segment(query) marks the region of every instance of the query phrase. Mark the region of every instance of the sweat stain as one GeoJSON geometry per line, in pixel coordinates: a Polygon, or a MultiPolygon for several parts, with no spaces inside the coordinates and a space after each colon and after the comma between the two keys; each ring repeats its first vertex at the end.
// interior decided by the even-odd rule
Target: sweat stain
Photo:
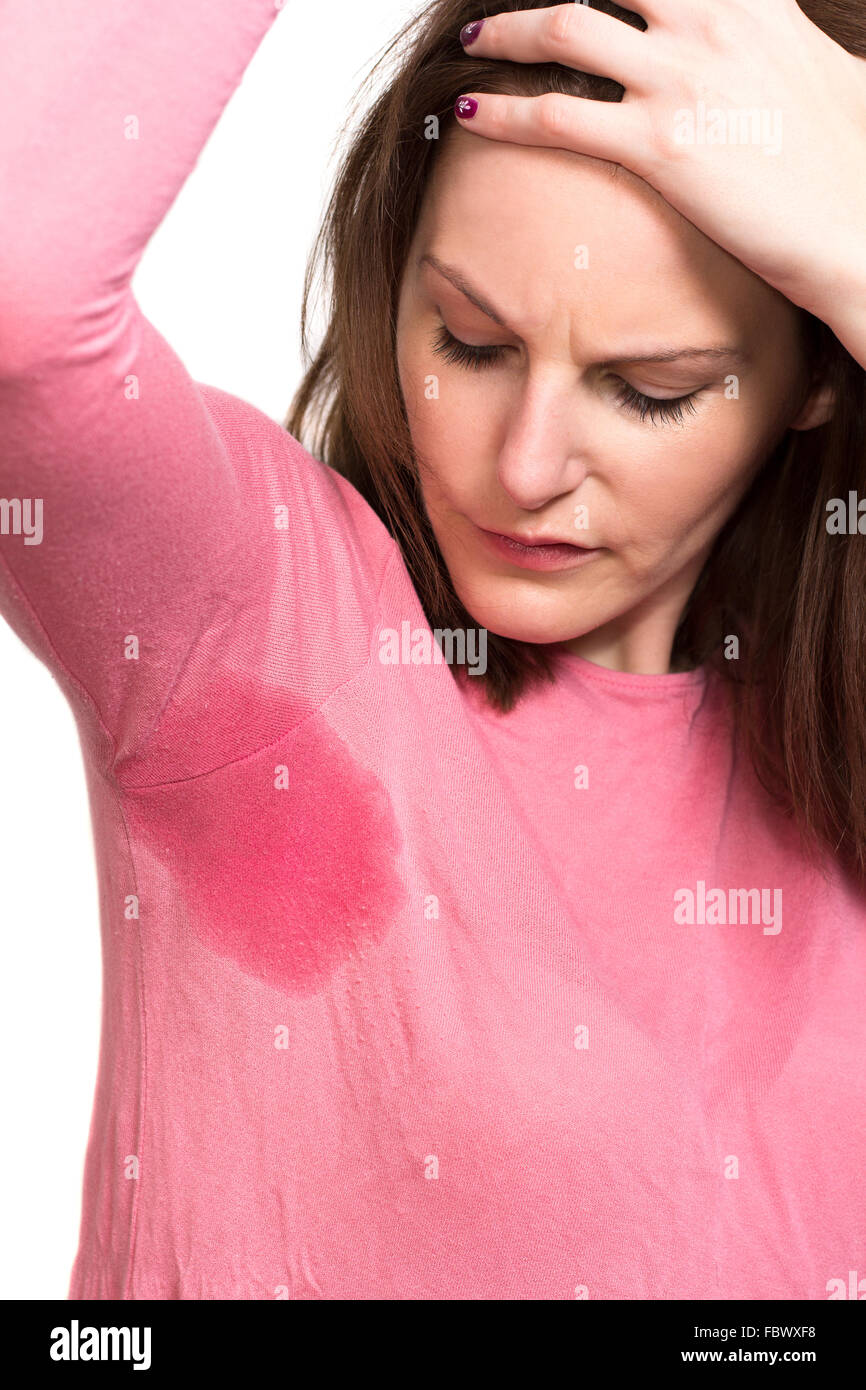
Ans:
{"type": "Polygon", "coordinates": [[[131,829],[171,872],[195,934],[214,954],[235,961],[244,972],[291,995],[309,995],[321,990],[336,970],[363,947],[380,943],[406,899],[406,889],[395,868],[401,839],[389,795],[379,779],[358,763],[322,714],[314,713],[292,734],[263,751],[200,776],[153,787],[127,788],[124,795],[131,829]]]}

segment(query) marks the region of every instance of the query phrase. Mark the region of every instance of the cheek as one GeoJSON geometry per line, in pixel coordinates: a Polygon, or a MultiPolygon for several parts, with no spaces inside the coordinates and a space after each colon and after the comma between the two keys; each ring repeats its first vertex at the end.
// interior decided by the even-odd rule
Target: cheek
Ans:
{"type": "Polygon", "coordinates": [[[488,461],[495,462],[501,423],[495,406],[481,384],[474,381],[470,373],[457,372],[446,364],[444,371],[430,362],[428,354],[413,361],[407,357],[404,396],[412,439],[422,477],[455,498],[466,493],[478,482],[478,472],[488,461]]]}
{"type": "Polygon", "coordinates": [[[627,530],[633,553],[650,559],[666,555],[679,558],[691,556],[712,540],[735,509],[767,454],[771,442],[755,412],[743,410],[741,401],[720,399],[718,406],[709,412],[701,427],[679,437],[673,427],[644,456],[644,462],[612,480],[611,490],[627,530]]]}

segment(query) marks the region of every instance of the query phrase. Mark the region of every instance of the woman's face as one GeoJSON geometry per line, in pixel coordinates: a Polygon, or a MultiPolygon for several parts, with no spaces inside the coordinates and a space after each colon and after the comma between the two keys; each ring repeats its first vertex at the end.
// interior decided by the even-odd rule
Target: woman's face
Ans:
{"type": "Polygon", "coordinates": [[[785,427],[820,424],[820,401],[795,413],[804,382],[797,309],[686,221],[642,181],[623,169],[570,153],[487,141],[458,128],[448,132],[431,180],[401,286],[397,337],[398,365],[426,510],[458,595],[477,624],[501,635],[535,643],[566,642],[571,650],[614,669],[667,672],[676,625],[714,539],[785,427]],[[488,534],[566,543],[566,549],[516,548],[488,534]]]}

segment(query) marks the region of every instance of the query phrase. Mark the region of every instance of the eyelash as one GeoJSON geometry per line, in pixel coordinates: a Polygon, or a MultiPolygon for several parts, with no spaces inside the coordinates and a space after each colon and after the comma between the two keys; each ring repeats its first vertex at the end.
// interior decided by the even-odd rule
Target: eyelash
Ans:
{"type": "MultiPolygon", "coordinates": [[[[695,414],[695,402],[700,392],[694,392],[678,398],[665,399],[652,397],[638,391],[623,380],[615,396],[620,404],[644,421],[649,418],[652,423],[667,422],[682,423],[685,414],[695,414]]],[[[434,337],[434,350],[447,361],[472,370],[482,370],[493,365],[500,360],[505,349],[501,346],[476,347],[465,343],[458,339],[442,324],[434,337]]]]}

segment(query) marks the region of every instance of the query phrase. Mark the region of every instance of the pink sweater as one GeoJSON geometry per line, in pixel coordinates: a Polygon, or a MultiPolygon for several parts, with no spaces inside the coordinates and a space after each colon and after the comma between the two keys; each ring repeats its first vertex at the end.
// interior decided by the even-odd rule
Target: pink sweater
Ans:
{"type": "Polygon", "coordinates": [[[130,276],[276,13],[273,0],[66,0],[58,6],[7,0],[0,7],[0,524],[0,601],[6,619],[62,686],[81,731],[98,857],[104,966],[102,1039],[71,1298],[182,1299],[823,1299],[866,1281],[866,904],[832,865],[816,873],[732,751],[722,689],[702,672],[642,678],[564,657],[559,681],[500,717],[441,663],[382,662],[382,631],[429,631],[397,546],[359,494],[255,407],[192,378],[131,295],[130,276]]]}

